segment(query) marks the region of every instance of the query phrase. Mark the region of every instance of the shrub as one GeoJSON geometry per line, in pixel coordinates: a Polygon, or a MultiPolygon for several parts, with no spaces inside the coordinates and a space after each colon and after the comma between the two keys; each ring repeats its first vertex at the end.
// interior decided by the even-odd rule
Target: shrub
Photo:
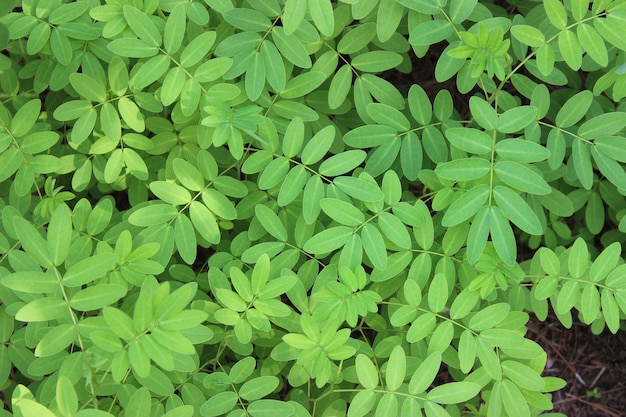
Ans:
{"type": "Polygon", "coordinates": [[[599,0],[490,1],[462,0],[105,0],[3,0],[0,12],[0,189],[2,216],[0,235],[0,381],[10,415],[29,417],[168,416],[415,416],[442,417],[462,415],[528,417],[552,409],[550,393],[564,386],[561,379],[541,375],[548,357],[539,345],[525,337],[529,312],[544,320],[550,305],[566,328],[577,318],[597,332],[617,332],[626,309],[626,268],[620,253],[626,227],[626,152],[624,98],[626,94],[626,7],[623,1],[599,0]],[[411,75],[429,50],[439,51],[432,76],[438,83],[453,79],[431,99],[419,79],[407,89],[387,79],[411,75]]]}

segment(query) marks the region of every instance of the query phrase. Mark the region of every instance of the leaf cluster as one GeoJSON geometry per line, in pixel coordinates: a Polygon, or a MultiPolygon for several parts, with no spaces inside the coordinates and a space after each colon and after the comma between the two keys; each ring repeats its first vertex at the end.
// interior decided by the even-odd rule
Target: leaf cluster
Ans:
{"type": "Polygon", "coordinates": [[[619,331],[626,312],[626,269],[621,247],[626,229],[626,106],[625,6],[621,0],[514,2],[506,9],[492,0],[10,0],[0,3],[0,385],[7,403],[0,416],[43,417],[159,417],[482,416],[532,417],[553,409],[550,393],[564,387],[561,379],[541,375],[547,363],[546,351],[525,335],[530,313],[544,320],[551,308],[566,328],[577,318],[597,333],[619,331]],[[426,85],[393,85],[384,72],[409,74],[430,49],[440,50],[433,76],[439,84],[453,79],[456,90],[430,94],[426,85]],[[467,97],[467,112],[454,105],[459,96],[467,97]]]}

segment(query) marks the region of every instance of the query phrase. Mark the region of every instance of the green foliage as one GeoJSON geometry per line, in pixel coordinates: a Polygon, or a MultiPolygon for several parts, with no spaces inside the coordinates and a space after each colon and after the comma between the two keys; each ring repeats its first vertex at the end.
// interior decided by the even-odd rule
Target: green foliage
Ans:
{"type": "Polygon", "coordinates": [[[626,107],[625,3],[615,0],[513,1],[507,10],[489,0],[127,0],[10,0],[0,4],[0,211],[0,384],[14,416],[101,417],[123,415],[160,417],[269,416],[535,416],[552,409],[551,392],[563,387],[560,379],[540,376],[548,358],[539,345],[525,337],[529,312],[544,320],[551,307],[566,328],[576,316],[596,333],[619,330],[626,311],[626,268],[621,248],[626,230],[626,107]],[[397,86],[386,80],[384,71],[412,72],[411,54],[420,58],[443,44],[432,76],[439,82],[454,79],[459,93],[470,97],[464,112],[456,93],[441,88],[432,102],[423,85],[397,86]],[[436,377],[445,368],[452,382],[442,384],[436,377]]]}

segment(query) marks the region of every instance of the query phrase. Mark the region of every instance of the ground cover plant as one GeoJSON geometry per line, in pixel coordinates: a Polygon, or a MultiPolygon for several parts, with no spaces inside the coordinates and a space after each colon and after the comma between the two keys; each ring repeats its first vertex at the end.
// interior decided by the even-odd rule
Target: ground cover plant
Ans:
{"type": "Polygon", "coordinates": [[[549,416],[553,392],[565,386],[561,379],[543,375],[547,353],[526,334],[530,314],[544,321],[551,310],[566,329],[579,320],[596,334],[619,331],[626,308],[626,268],[621,249],[626,229],[625,175],[626,3],[616,0],[473,1],[469,0],[21,0],[0,3],[0,353],[0,383],[5,404],[0,416],[46,417],[337,416],[549,416]],[[417,70],[431,49],[440,50],[432,75],[439,88],[389,82],[417,70]]]}

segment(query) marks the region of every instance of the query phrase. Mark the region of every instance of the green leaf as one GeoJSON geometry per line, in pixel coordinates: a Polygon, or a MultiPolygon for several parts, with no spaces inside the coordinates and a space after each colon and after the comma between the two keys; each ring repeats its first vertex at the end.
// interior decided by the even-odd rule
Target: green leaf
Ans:
{"type": "Polygon", "coordinates": [[[342,54],[353,54],[363,49],[373,40],[376,35],[373,22],[369,22],[355,26],[349,30],[342,36],[337,45],[337,51],[342,54]]]}
{"type": "Polygon", "coordinates": [[[452,227],[465,221],[475,215],[485,203],[489,196],[489,186],[485,184],[482,184],[471,189],[463,194],[451,204],[441,221],[444,227],[452,227]]]}
{"type": "Polygon", "coordinates": [[[492,150],[492,138],[484,132],[473,128],[450,128],[445,131],[446,138],[456,147],[467,152],[480,155],[488,153],[492,150]]]}
{"type": "Polygon", "coordinates": [[[462,181],[468,181],[477,179],[482,177],[489,173],[491,169],[491,163],[485,159],[479,158],[461,158],[448,162],[438,164],[434,171],[441,177],[449,180],[462,181]]]}
{"type": "Polygon", "coordinates": [[[250,100],[254,101],[258,99],[262,93],[265,85],[266,74],[265,71],[265,64],[262,56],[259,52],[255,52],[252,56],[252,61],[247,72],[246,71],[245,84],[246,94],[250,100]]]}
{"type": "Polygon", "coordinates": [[[470,382],[451,382],[436,387],[429,391],[427,395],[427,400],[442,404],[452,404],[461,403],[469,400],[474,397],[480,392],[481,386],[478,384],[470,382]]]}
{"type": "Polygon", "coordinates": [[[351,60],[351,65],[357,70],[365,72],[381,72],[397,67],[402,61],[402,56],[396,52],[388,51],[384,51],[373,51],[360,54],[351,60]]]}
{"type": "Polygon", "coordinates": [[[468,326],[473,330],[477,332],[494,327],[506,319],[511,309],[510,305],[507,303],[497,303],[484,308],[474,315],[469,321],[468,326]]]}
{"type": "Polygon", "coordinates": [[[520,131],[535,121],[538,111],[537,107],[531,106],[519,106],[506,111],[498,117],[498,123],[497,130],[504,133],[512,133],[520,131]]]}
{"type": "Polygon", "coordinates": [[[459,24],[466,20],[471,14],[477,4],[477,0],[451,0],[450,5],[450,17],[454,23],[459,24]]]}
{"type": "Polygon", "coordinates": [[[150,417],[151,399],[149,390],[145,387],[142,387],[137,390],[134,393],[130,398],[125,408],[125,411],[135,416],[140,417],[150,417]]]}
{"type": "Polygon", "coordinates": [[[513,25],[510,30],[513,37],[522,43],[529,46],[534,47],[540,47],[545,44],[545,39],[544,35],[540,30],[533,26],[527,25],[513,25]]]}
{"type": "Polygon", "coordinates": [[[286,0],[285,6],[283,14],[281,18],[283,22],[284,29],[286,34],[291,34],[299,27],[303,20],[308,10],[308,4],[306,0],[286,0]]]}
{"type": "Polygon", "coordinates": [[[430,123],[432,116],[432,105],[426,93],[422,87],[417,84],[413,84],[409,90],[408,95],[408,103],[411,114],[416,121],[421,124],[426,125],[430,123]]]}
{"type": "Polygon", "coordinates": [[[248,413],[253,417],[274,417],[278,415],[288,417],[294,414],[295,410],[294,406],[287,402],[277,400],[265,399],[255,401],[250,404],[247,409],[248,413]]]}
{"type": "Polygon", "coordinates": [[[357,376],[360,384],[364,387],[368,389],[374,389],[378,387],[379,381],[378,372],[375,366],[369,358],[363,354],[358,354],[355,361],[357,376]]]}
{"type": "Polygon", "coordinates": [[[144,117],[139,108],[134,102],[126,97],[120,97],[118,103],[118,107],[119,113],[126,124],[132,129],[137,132],[143,132],[145,129],[145,124],[144,117]]]}
{"type": "MultiPolygon", "coordinates": [[[[413,132],[409,132],[402,141],[400,153],[402,172],[407,179],[413,181],[417,178],[422,167],[423,155],[421,141],[417,134],[413,132]]],[[[390,162],[392,165],[393,161],[390,162]]]]}
{"type": "Polygon", "coordinates": [[[428,294],[428,306],[430,310],[435,313],[439,312],[443,310],[446,304],[448,297],[448,286],[446,276],[442,273],[437,273],[433,279],[429,287],[428,294]]]}
{"type": "Polygon", "coordinates": [[[559,49],[565,61],[570,68],[574,70],[580,69],[582,62],[582,52],[583,52],[578,39],[573,31],[565,29],[560,32],[558,39],[559,49]]]}
{"type": "Polygon", "coordinates": [[[586,242],[580,237],[576,239],[569,252],[568,261],[568,270],[570,274],[573,278],[581,278],[585,272],[588,266],[589,255],[588,248],[586,242]]]}
{"type": "Polygon", "coordinates": [[[433,352],[426,357],[413,374],[409,383],[409,392],[413,395],[417,395],[425,391],[433,382],[439,372],[442,361],[441,352],[433,352]]]}
{"type": "Polygon", "coordinates": [[[127,291],[125,287],[117,284],[99,284],[99,285],[88,287],[74,294],[70,301],[70,305],[75,309],[79,311],[88,311],[97,310],[106,306],[113,304],[125,295],[127,291]]]}
{"type": "Polygon", "coordinates": [[[204,189],[204,180],[200,171],[192,164],[181,158],[175,158],[172,165],[177,180],[186,188],[193,191],[200,191],[204,189]]]}
{"type": "Polygon", "coordinates": [[[273,376],[261,376],[247,381],[239,388],[239,396],[245,400],[252,401],[262,398],[272,393],[279,385],[279,381],[277,377],[273,376]]]}
{"type": "Polygon", "coordinates": [[[500,380],[501,388],[500,393],[503,406],[507,413],[511,417],[530,417],[530,413],[527,400],[516,385],[512,382],[508,380],[500,380]]]}
{"type": "Polygon", "coordinates": [[[47,241],[48,247],[53,263],[58,266],[65,262],[66,257],[69,253],[72,240],[72,226],[71,213],[67,205],[62,204],[53,212],[48,225],[47,241]]]}
{"type": "Polygon", "coordinates": [[[136,210],[129,216],[128,221],[135,226],[141,226],[143,227],[160,224],[164,224],[171,220],[179,212],[176,208],[168,204],[152,204],[136,210]]]}
{"type": "Polygon", "coordinates": [[[17,404],[18,408],[23,416],[53,417],[56,417],[55,413],[54,413],[49,409],[33,400],[26,398],[21,398],[17,404]]]}
{"type": "Polygon", "coordinates": [[[506,184],[523,192],[539,195],[546,195],[551,193],[551,188],[542,177],[526,165],[510,161],[499,161],[494,166],[494,171],[500,180],[501,180],[506,184]]]}
{"type": "Polygon", "coordinates": [[[35,356],[42,357],[46,357],[54,355],[62,351],[75,341],[77,335],[76,326],[72,324],[62,324],[51,329],[40,341],[37,345],[35,351],[35,356]]]}
{"type": "Polygon", "coordinates": [[[301,118],[297,117],[292,120],[287,127],[285,134],[283,146],[283,155],[289,158],[293,158],[300,150],[302,146],[304,138],[304,124],[301,118]]]}
{"type": "Polygon", "coordinates": [[[620,112],[612,112],[598,115],[583,123],[578,130],[578,135],[590,139],[594,139],[601,136],[609,136],[620,132],[626,125],[626,113],[620,112]]]}
{"type": "Polygon", "coordinates": [[[387,389],[391,391],[397,391],[403,383],[406,373],[406,355],[402,346],[396,346],[392,351],[387,364],[385,379],[387,389]]]}
{"type": "Polygon", "coordinates": [[[82,100],[71,100],[63,103],[54,110],[53,115],[54,118],[59,121],[67,121],[77,119],[84,114],[86,114],[92,107],[92,103],[82,100]]]}
{"type": "Polygon", "coordinates": [[[68,315],[68,309],[66,304],[63,300],[50,297],[46,297],[44,298],[39,298],[32,301],[20,308],[15,315],[15,320],[26,322],[38,322],[54,320],[62,317],[68,315]]]}
{"type": "Polygon", "coordinates": [[[38,294],[54,292],[59,289],[59,282],[53,274],[36,271],[20,271],[3,276],[0,280],[2,285],[15,291],[38,294]]]}
{"type": "Polygon", "coordinates": [[[121,39],[116,39],[107,44],[107,48],[113,53],[120,56],[132,58],[146,58],[154,56],[158,53],[158,49],[156,46],[146,43],[139,39],[125,38],[119,38],[121,39]]]}
{"type": "Polygon", "coordinates": [[[604,41],[596,29],[592,26],[586,23],[582,23],[577,26],[577,30],[576,34],[581,45],[585,52],[597,63],[603,67],[607,67],[609,59],[607,50],[604,41]]]}
{"type": "Polygon", "coordinates": [[[354,232],[351,227],[343,226],[334,226],[336,227],[331,227],[318,233],[312,237],[304,244],[303,249],[304,251],[315,254],[321,254],[328,253],[340,248],[345,244],[347,240],[354,232]]]}
{"type": "Polygon", "coordinates": [[[352,68],[348,65],[342,65],[335,73],[330,83],[328,94],[328,104],[331,109],[337,109],[344,103],[352,86],[352,68]]]}
{"type": "Polygon", "coordinates": [[[20,217],[15,217],[13,222],[17,236],[24,250],[37,262],[42,266],[49,268],[53,267],[53,261],[46,241],[42,237],[38,230],[29,222],[20,217]]]}
{"type": "Polygon", "coordinates": [[[308,0],[308,9],[315,25],[319,30],[321,34],[327,37],[331,36],[334,30],[334,19],[332,3],[328,0],[308,0]]]}
{"type": "Polygon", "coordinates": [[[619,261],[621,252],[621,246],[618,242],[614,242],[603,250],[598,256],[592,264],[589,276],[592,281],[597,283],[605,279],[608,275],[617,265],[619,261]]]}
{"type": "Polygon", "coordinates": [[[560,0],[545,0],[543,4],[546,14],[549,20],[557,29],[561,30],[565,28],[567,24],[567,14],[566,10],[564,6],[560,0]]]}
{"type": "Polygon", "coordinates": [[[506,160],[523,163],[540,162],[550,157],[551,153],[548,149],[536,143],[527,140],[517,139],[504,139],[496,143],[495,149],[499,156],[506,160]]]}
{"type": "Polygon", "coordinates": [[[137,334],[132,319],[124,312],[116,308],[110,307],[105,307],[103,310],[103,316],[110,329],[119,337],[127,341],[134,339],[137,334]]]}
{"type": "Polygon", "coordinates": [[[494,130],[498,125],[498,116],[496,111],[488,102],[481,98],[477,96],[472,96],[469,101],[470,111],[475,121],[483,128],[489,130],[494,130]]]}
{"type": "Polygon", "coordinates": [[[221,415],[229,412],[237,403],[239,397],[233,391],[224,391],[211,396],[200,408],[200,413],[204,417],[212,417],[221,415]]]}
{"type": "Polygon", "coordinates": [[[186,31],[186,15],[183,3],[174,7],[165,21],[165,26],[163,40],[165,50],[171,55],[176,53],[180,48],[184,39],[186,31]]]}
{"type": "Polygon", "coordinates": [[[348,410],[347,417],[363,417],[373,408],[376,403],[377,398],[376,393],[372,390],[362,390],[357,393],[351,401],[348,410]]]}
{"type": "Polygon", "coordinates": [[[301,68],[310,68],[312,65],[309,55],[299,39],[294,35],[287,34],[284,29],[276,25],[272,31],[272,36],[275,44],[281,53],[288,61],[301,68]]]}
{"type": "Polygon", "coordinates": [[[502,364],[503,373],[520,388],[531,391],[541,391],[544,389],[545,383],[541,375],[527,365],[514,361],[504,361],[502,364]]]}
{"type": "Polygon", "coordinates": [[[325,198],[320,201],[320,206],[325,213],[336,222],[346,226],[357,226],[363,223],[365,219],[363,212],[353,205],[347,202],[333,198],[325,198]]]}
{"type": "Polygon", "coordinates": [[[170,64],[170,59],[164,55],[157,55],[144,62],[132,79],[136,89],[142,89],[152,84],[164,75],[169,68],[170,64]]]}
{"type": "Polygon", "coordinates": [[[579,121],[587,112],[593,101],[593,93],[588,90],[584,90],[569,98],[563,105],[558,112],[555,119],[556,125],[562,128],[570,127],[579,121]]]}
{"type": "Polygon", "coordinates": [[[11,133],[16,137],[20,137],[25,135],[32,129],[40,115],[41,109],[41,101],[38,99],[32,99],[20,107],[13,117],[11,124],[11,133]]]}
{"type": "Polygon", "coordinates": [[[418,46],[428,46],[442,41],[450,36],[453,32],[453,25],[445,19],[437,19],[435,20],[429,20],[418,25],[411,30],[409,38],[409,42],[413,45],[418,46]]]}
{"type": "Polygon", "coordinates": [[[361,178],[342,176],[334,178],[333,182],[340,190],[352,197],[364,202],[377,202],[383,200],[384,195],[377,185],[361,178]]]}
{"type": "Polygon", "coordinates": [[[329,177],[333,177],[345,174],[350,172],[360,165],[365,159],[367,155],[365,151],[357,149],[358,150],[349,150],[332,156],[321,163],[319,169],[320,174],[329,177]]]}
{"type": "Polygon", "coordinates": [[[379,146],[392,140],[397,136],[396,130],[389,126],[373,125],[363,125],[365,126],[360,126],[346,133],[343,140],[349,146],[357,148],[367,148],[379,146]]]}
{"type": "Polygon", "coordinates": [[[125,19],[128,25],[139,38],[148,44],[158,47],[160,46],[162,41],[160,32],[152,21],[145,13],[133,6],[126,4],[122,8],[125,19]]]}
{"type": "Polygon", "coordinates": [[[511,265],[515,264],[517,252],[515,236],[502,210],[498,207],[491,207],[490,218],[490,235],[499,256],[506,264],[511,265]]]}
{"type": "Polygon", "coordinates": [[[604,317],[606,324],[609,329],[613,334],[617,333],[620,327],[620,311],[617,303],[614,296],[610,290],[604,287],[601,292],[601,299],[602,313],[604,317]]]}
{"type": "Polygon", "coordinates": [[[593,182],[593,169],[590,155],[589,146],[581,140],[573,140],[572,149],[572,155],[575,172],[583,187],[588,190],[591,189],[593,182]]]}
{"type": "Polygon", "coordinates": [[[168,72],[163,81],[160,98],[162,104],[166,106],[173,104],[180,95],[186,80],[186,75],[184,70],[180,67],[174,67],[168,72]]]}
{"type": "Polygon", "coordinates": [[[210,243],[214,244],[218,244],[221,239],[221,234],[216,220],[212,212],[203,204],[193,200],[190,205],[189,212],[192,223],[199,234],[210,243]]]}
{"type": "Polygon", "coordinates": [[[161,200],[174,206],[181,205],[185,205],[191,202],[192,198],[191,194],[184,188],[172,182],[160,181],[155,181],[150,183],[149,187],[153,194],[161,200]]]}
{"type": "Polygon", "coordinates": [[[380,103],[370,103],[366,106],[366,110],[369,116],[378,124],[392,127],[398,131],[402,132],[410,129],[410,123],[406,117],[401,112],[389,105],[380,103]]]}
{"type": "Polygon", "coordinates": [[[302,151],[301,158],[302,163],[306,165],[311,165],[316,163],[321,160],[330,149],[334,140],[335,134],[335,128],[333,125],[329,125],[317,132],[306,145],[302,151]]]}
{"type": "Polygon", "coordinates": [[[72,382],[66,376],[60,375],[57,381],[56,388],[56,402],[60,412],[66,417],[75,416],[78,409],[78,397],[72,382]]]}
{"type": "Polygon", "coordinates": [[[208,188],[202,191],[202,201],[214,214],[220,218],[228,220],[234,220],[237,216],[237,211],[232,201],[221,192],[212,188],[208,188]]]}
{"type": "Polygon", "coordinates": [[[384,270],[387,266],[387,253],[385,244],[382,236],[378,229],[371,224],[367,223],[363,227],[361,233],[361,238],[364,250],[374,267],[380,270],[384,270]]]}
{"type": "Polygon", "coordinates": [[[286,241],[288,237],[287,231],[277,214],[265,205],[259,204],[255,208],[255,213],[256,217],[259,221],[264,229],[274,237],[280,241],[286,241]]]}
{"type": "Polygon", "coordinates": [[[476,358],[476,341],[472,334],[470,330],[464,330],[459,339],[458,352],[461,372],[467,373],[471,370],[475,362],[476,358]]]}
{"type": "Polygon", "coordinates": [[[241,30],[253,32],[260,32],[265,31],[271,27],[271,23],[269,19],[259,11],[253,9],[233,8],[226,11],[222,14],[225,20],[231,25],[241,30]]]}
{"type": "Polygon", "coordinates": [[[537,216],[525,200],[508,187],[496,186],[494,188],[493,195],[496,203],[502,210],[505,216],[512,222],[521,229],[526,232],[533,235],[542,235],[543,229],[537,216]]]}

